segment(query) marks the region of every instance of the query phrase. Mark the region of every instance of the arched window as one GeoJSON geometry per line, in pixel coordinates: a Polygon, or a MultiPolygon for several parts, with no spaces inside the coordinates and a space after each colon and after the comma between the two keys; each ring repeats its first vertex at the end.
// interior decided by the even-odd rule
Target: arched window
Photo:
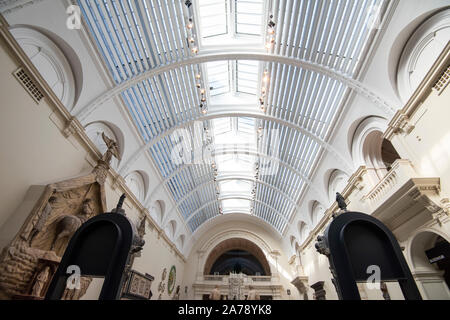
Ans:
{"type": "Polygon", "coordinates": [[[42,33],[30,28],[24,27],[12,27],[11,33],[49,86],[65,107],[70,111],[74,105],[76,92],[75,79],[70,65],[66,57],[57,45],[50,39],[42,33]]]}
{"type": "Polygon", "coordinates": [[[386,120],[376,117],[371,117],[362,121],[356,130],[353,138],[352,155],[357,166],[366,166],[368,177],[373,184],[377,184],[379,180],[384,178],[388,171],[392,169],[392,164],[400,157],[391,142],[383,138],[383,132],[387,129],[386,120]]]}
{"type": "Polygon", "coordinates": [[[128,187],[130,190],[141,203],[145,198],[145,193],[146,191],[144,179],[141,173],[136,171],[129,173],[125,178],[125,182],[128,187]]]}
{"type": "Polygon", "coordinates": [[[311,211],[311,222],[314,227],[320,220],[321,220],[324,215],[325,211],[325,209],[319,202],[315,201],[312,206],[311,211]]]}
{"type": "Polygon", "coordinates": [[[306,241],[307,235],[308,237],[309,231],[307,225],[304,221],[300,221],[298,224],[298,228],[300,243],[302,243],[305,239],[306,241]]]}
{"type": "MultiPolygon", "coordinates": [[[[121,146],[117,136],[113,130],[109,126],[102,122],[95,122],[88,124],[85,128],[86,134],[97,148],[102,155],[107,151],[107,147],[102,137],[103,132],[108,138],[112,139],[118,143],[119,149],[121,153],[123,147],[121,146]]],[[[111,161],[111,167],[117,170],[119,162],[114,156],[111,161]]]]}
{"type": "Polygon", "coordinates": [[[177,242],[180,250],[182,250],[184,245],[185,239],[185,235],[180,235],[178,238],[177,242]]]}
{"type": "Polygon", "coordinates": [[[152,207],[151,213],[154,217],[156,221],[159,221],[159,223],[162,223],[165,213],[165,202],[162,200],[156,200],[152,207]]]}
{"type": "Polygon", "coordinates": [[[167,234],[169,237],[169,238],[173,239],[175,235],[177,226],[177,222],[175,220],[171,220],[168,224],[166,228],[167,234]]]}
{"type": "Polygon", "coordinates": [[[331,174],[329,180],[329,197],[332,204],[335,200],[336,196],[336,192],[342,193],[347,184],[349,179],[348,175],[343,172],[339,170],[334,170],[331,174]]]}
{"type": "Polygon", "coordinates": [[[450,8],[434,15],[423,23],[414,33],[407,43],[403,51],[398,68],[397,81],[399,94],[403,102],[407,102],[413,93],[429,71],[436,60],[450,40],[450,8]]]}

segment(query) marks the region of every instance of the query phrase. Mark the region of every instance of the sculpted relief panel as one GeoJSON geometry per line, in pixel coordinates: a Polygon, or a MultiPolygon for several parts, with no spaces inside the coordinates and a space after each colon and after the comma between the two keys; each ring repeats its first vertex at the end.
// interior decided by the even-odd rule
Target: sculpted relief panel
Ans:
{"type": "MultiPolygon", "coordinates": [[[[8,246],[3,249],[0,255],[0,299],[29,299],[38,300],[43,298],[68,244],[72,236],[82,224],[94,216],[107,211],[104,187],[105,178],[108,172],[115,145],[111,145],[105,154],[91,173],[84,176],[48,185],[39,200],[35,205],[21,229],[8,246]]],[[[80,288],[66,289],[63,295],[63,299],[72,300],[78,299],[84,295],[92,279],[82,276],[80,288]]]]}

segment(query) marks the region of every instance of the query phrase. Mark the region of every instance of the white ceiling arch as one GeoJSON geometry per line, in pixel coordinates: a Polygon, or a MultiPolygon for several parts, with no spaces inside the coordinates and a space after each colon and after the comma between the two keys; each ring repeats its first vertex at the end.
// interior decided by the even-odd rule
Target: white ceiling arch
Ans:
{"type": "MultiPolygon", "coordinates": [[[[329,199],[323,197],[325,193],[322,189],[322,193],[311,180],[306,177],[303,173],[279,158],[274,157],[260,152],[243,149],[241,150],[234,148],[232,150],[228,149],[223,150],[219,150],[213,153],[214,155],[231,153],[236,154],[249,154],[275,161],[277,161],[280,166],[292,172],[307,184],[316,195],[316,196],[324,201],[329,199]]],[[[145,204],[151,203],[154,196],[162,186],[166,184],[181,171],[189,167],[189,165],[182,165],[151,191],[146,199],[145,204]]],[[[237,175],[236,174],[229,176],[230,175],[219,176],[215,179],[218,182],[225,180],[232,180],[237,179],[250,181],[254,182],[255,180],[253,176],[245,175],[237,175]]],[[[213,182],[214,181],[208,181],[200,184],[183,198],[184,200],[188,195],[192,194],[200,189],[200,187],[213,182]]],[[[272,188],[278,192],[285,193],[280,188],[259,180],[257,183],[265,185],[272,188]]],[[[295,203],[292,197],[285,195],[294,203],[295,203]]]]}
{"type": "Polygon", "coordinates": [[[396,110],[393,103],[384,100],[374,89],[368,88],[365,84],[346,75],[325,66],[309,61],[278,55],[261,52],[238,52],[224,52],[221,50],[218,52],[202,53],[197,56],[174,62],[151,69],[112,88],[95,98],[88,104],[76,112],[75,115],[80,121],[84,121],[94,111],[105,103],[118,96],[126,90],[145,80],[182,67],[217,61],[230,60],[249,60],[285,64],[283,65],[293,66],[319,73],[328,77],[336,80],[344,84],[359,94],[367,98],[374,103],[374,105],[381,109],[387,117],[392,117],[396,110]]]}
{"type": "Polygon", "coordinates": [[[197,118],[193,120],[189,120],[172,127],[160,135],[149,141],[138,149],[122,166],[119,170],[119,174],[124,174],[136,160],[145,153],[150,148],[166,137],[173,133],[175,131],[189,126],[196,122],[200,122],[210,120],[222,118],[237,117],[251,117],[257,119],[275,122],[287,127],[298,131],[312,139],[333,155],[339,162],[343,166],[343,170],[350,172],[354,169],[353,164],[340,153],[331,145],[320,138],[312,134],[305,129],[295,123],[272,116],[261,113],[259,110],[243,109],[239,110],[230,109],[228,110],[213,111],[205,115],[197,118]]]}

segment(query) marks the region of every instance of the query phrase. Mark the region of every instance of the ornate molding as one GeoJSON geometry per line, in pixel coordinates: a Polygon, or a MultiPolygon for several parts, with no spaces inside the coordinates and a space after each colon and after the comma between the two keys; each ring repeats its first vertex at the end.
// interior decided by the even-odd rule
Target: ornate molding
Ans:
{"type": "Polygon", "coordinates": [[[450,82],[450,65],[449,65],[437,82],[435,84],[432,89],[438,92],[438,94],[441,94],[446,87],[447,87],[450,82]]]}
{"type": "Polygon", "coordinates": [[[33,5],[43,1],[43,0],[4,0],[0,1],[0,13],[4,15],[7,15],[14,12],[19,10],[33,5]]]}
{"type": "Polygon", "coordinates": [[[410,134],[415,128],[416,127],[412,124],[411,124],[409,116],[408,116],[401,111],[398,111],[393,118],[386,132],[383,137],[389,140],[395,135],[399,135],[400,134],[406,136],[410,134]]]}

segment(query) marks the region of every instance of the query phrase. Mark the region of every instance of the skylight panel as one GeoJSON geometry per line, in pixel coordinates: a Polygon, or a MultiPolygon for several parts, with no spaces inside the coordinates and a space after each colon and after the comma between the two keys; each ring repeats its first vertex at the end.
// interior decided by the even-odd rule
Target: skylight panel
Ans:
{"type": "Polygon", "coordinates": [[[220,191],[221,193],[225,193],[240,192],[250,194],[252,186],[250,182],[241,180],[230,180],[228,181],[220,182],[219,185],[220,191]]]}
{"type": "Polygon", "coordinates": [[[210,96],[214,96],[230,92],[229,68],[229,61],[219,61],[217,62],[210,62],[206,64],[209,84],[210,90],[210,96]]]}
{"type": "Polygon", "coordinates": [[[199,7],[201,26],[201,34],[202,38],[208,38],[223,35],[228,33],[228,23],[227,4],[227,0],[199,0],[199,7]]]}
{"type": "Polygon", "coordinates": [[[236,34],[240,34],[253,35],[261,36],[262,30],[262,22],[264,5],[262,0],[234,0],[235,24],[235,29],[236,34]]]}
{"type": "Polygon", "coordinates": [[[234,211],[232,210],[246,211],[244,212],[250,211],[251,202],[249,200],[241,199],[225,199],[227,200],[222,200],[222,207],[224,211],[234,211]]]}
{"type": "Polygon", "coordinates": [[[230,118],[220,118],[218,119],[214,119],[212,120],[214,131],[215,136],[229,132],[232,130],[232,122],[231,124],[232,119],[230,118]]]}
{"type": "Polygon", "coordinates": [[[238,92],[256,95],[258,84],[258,77],[259,61],[247,61],[243,60],[236,62],[236,91],[238,92]]]}

